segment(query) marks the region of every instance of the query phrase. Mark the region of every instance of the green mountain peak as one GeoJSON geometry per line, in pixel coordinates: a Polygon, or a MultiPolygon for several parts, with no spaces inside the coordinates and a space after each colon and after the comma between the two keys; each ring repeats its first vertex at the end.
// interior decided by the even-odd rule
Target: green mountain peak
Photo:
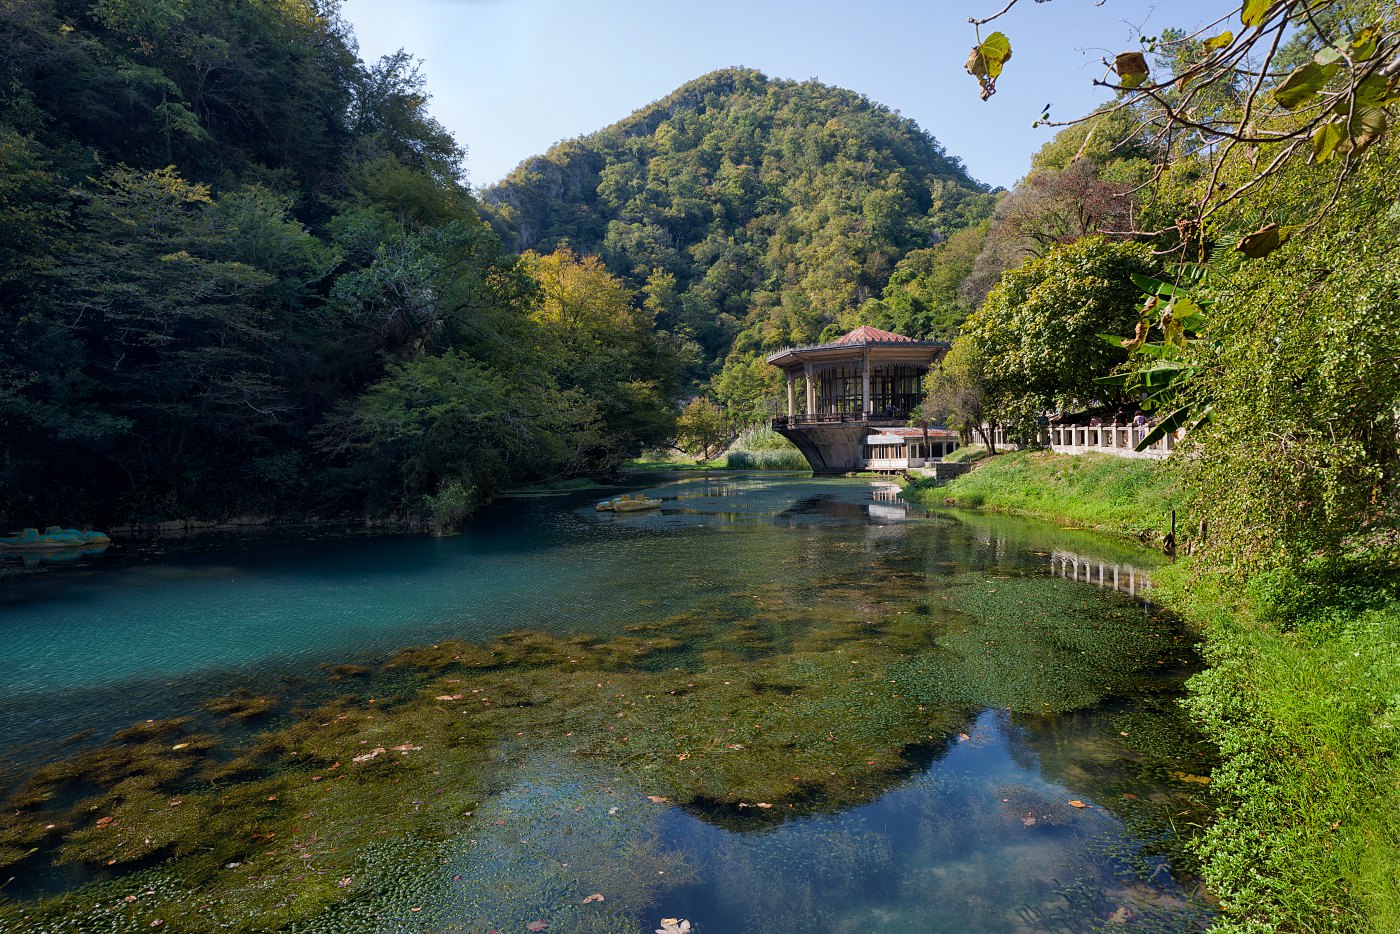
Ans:
{"type": "Polygon", "coordinates": [[[481,193],[482,210],[510,249],[547,252],[560,247],[597,255],[633,288],[644,290],[661,326],[693,341],[703,370],[710,370],[732,350],[755,351],[815,340],[829,327],[850,323],[861,303],[880,294],[899,260],[912,251],[931,247],[990,214],[994,196],[917,123],[853,91],[822,84],[771,78],[754,69],[734,67],[705,74],[601,131],[557,144],[481,193]]]}

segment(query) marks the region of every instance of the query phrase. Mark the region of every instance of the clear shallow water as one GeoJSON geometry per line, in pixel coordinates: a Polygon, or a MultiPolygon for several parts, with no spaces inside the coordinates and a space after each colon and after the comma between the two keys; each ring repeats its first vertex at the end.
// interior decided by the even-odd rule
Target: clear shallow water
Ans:
{"type": "MultiPolygon", "coordinates": [[[[1206,768],[1173,703],[1191,660],[1186,635],[1112,586],[1115,573],[1135,590],[1149,557],[1066,530],[994,518],[923,514],[865,481],[686,475],[647,486],[665,500],[661,513],[596,514],[593,494],[510,499],[492,508],[463,536],[267,545],[124,566],[106,555],[83,567],[6,581],[0,591],[0,733],[12,772],[71,753],[53,741],[82,728],[105,732],[143,719],[195,712],[233,748],[298,721],[284,712],[260,728],[211,721],[200,705],[238,685],[306,704],[348,692],[359,711],[372,695],[462,696],[517,691],[522,699],[455,743],[404,799],[369,784],[336,786],[339,805],[389,829],[431,816],[431,828],[368,843],[326,809],[327,830],[355,897],[302,918],[325,930],[515,930],[547,918],[555,930],[652,930],[660,917],[688,917],[703,931],[1004,931],[1195,928],[1210,912],[1172,877],[1172,817],[1194,813],[1195,775],[1206,768]],[[515,654],[485,675],[429,664],[406,687],[397,668],[364,682],[327,684],[317,666],[370,661],[406,646],[452,638],[476,645],[521,629],[569,638],[578,659],[515,654]],[[471,786],[451,807],[433,803],[445,775],[471,786]],[[394,878],[362,892],[360,879],[394,878]]],[[[81,929],[138,929],[170,899],[237,893],[228,877],[271,857],[254,852],[218,878],[205,877],[153,844],[156,859],[131,865],[146,890],[81,929]]],[[[25,896],[84,881],[121,889],[123,874],[32,868],[25,896]]],[[[289,766],[268,757],[243,781],[273,783],[284,800],[289,766]]],[[[368,722],[341,747],[361,754],[379,740],[368,722]]],[[[424,725],[432,715],[404,701],[401,724],[424,725]]],[[[163,788],[194,787],[183,772],[163,788]]]]}

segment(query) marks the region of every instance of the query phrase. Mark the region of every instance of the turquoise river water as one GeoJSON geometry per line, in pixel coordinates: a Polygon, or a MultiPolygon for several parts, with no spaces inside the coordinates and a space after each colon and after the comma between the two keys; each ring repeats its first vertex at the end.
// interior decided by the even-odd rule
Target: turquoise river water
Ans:
{"type": "Polygon", "coordinates": [[[1145,599],[1154,556],[1054,525],[909,507],[885,484],[784,474],[640,475],[633,487],[663,498],[661,510],[623,515],[595,512],[596,493],[504,497],[458,536],[267,540],[163,550],[126,544],[62,567],[0,578],[0,931],[614,931],[691,930],[704,934],[735,932],[1203,931],[1214,913],[1193,879],[1188,842],[1205,815],[1209,754],[1178,708],[1184,679],[1197,668],[1190,635],[1145,599]]]}

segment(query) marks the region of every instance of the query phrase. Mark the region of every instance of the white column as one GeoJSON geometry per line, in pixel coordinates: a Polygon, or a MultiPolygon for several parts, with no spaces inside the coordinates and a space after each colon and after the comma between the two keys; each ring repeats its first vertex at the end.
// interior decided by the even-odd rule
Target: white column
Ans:
{"type": "Polygon", "coordinates": [[[868,349],[863,352],[862,359],[862,413],[868,416],[871,412],[870,373],[870,365],[869,352],[868,349]]]}
{"type": "Polygon", "coordinates": [[[816,389],[813,377],[813,370],[810,362],[804,362],[804,372],[806,383],[806,391],[807,413],[810,416],[816,414],[816,389]]]}
{"type": "Polygon", "coordinates": [[[787,394],[787,414],[790,419],[795,415],[795,377],[793,372],[790,370],[786,372],[787,394]]]}

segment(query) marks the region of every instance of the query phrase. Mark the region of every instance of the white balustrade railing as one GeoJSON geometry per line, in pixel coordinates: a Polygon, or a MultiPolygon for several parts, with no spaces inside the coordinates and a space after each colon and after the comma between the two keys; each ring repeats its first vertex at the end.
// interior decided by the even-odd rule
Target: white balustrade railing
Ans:
{"type": "MultiPolygon", "coordinates": [[[[1176,445],[1177,439],[1174,433],[1168,433],[1139,452],[1135,448],[1152,430],[1152,425],[1086,425],[1053,424],[1039,430],[1034,438],[1034,443],[1065,453],[1076,454],[1095,452],[1130,458],[1164,459],[1170,456],[1176,445]]],[[[999,428],[992,431],[993,438],[998,447],[1012,447],[1017,441],[1010,438],[1005,430],[999,428]]]]}

